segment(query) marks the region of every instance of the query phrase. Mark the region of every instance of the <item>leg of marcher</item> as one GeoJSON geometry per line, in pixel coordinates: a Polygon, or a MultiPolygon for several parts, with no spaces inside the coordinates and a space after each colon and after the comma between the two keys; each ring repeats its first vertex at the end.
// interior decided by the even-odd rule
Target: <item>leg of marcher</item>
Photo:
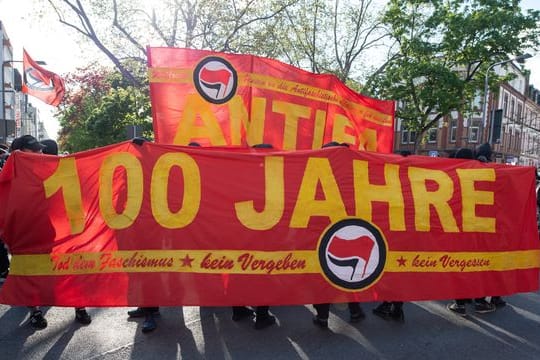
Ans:
{"type": "Polygon", "coordinates": [[[247,307],[243,306],[233,306],[232,309],[233,314],[232,315],[232,320],[235,321],[239,321],[248,318],[252,318],[254,315],[254,311],[247,307]]]}
{"type": "Polygon", "coordinates": [[[403,306],[403,302],[392,302],[391,314],[391,318],[396,321],[400,322],[404,322],[404,313],[402,308],[403,306]]]}
{"type": "Polygon", "coordinates": [[[313,319],[313,323],[318,326],[322,328],[327,328],[328,326],[328,322],[330,305],[329,303],[326,303],[322,304],[315,304],[313,305],[316,311],[316,314],[313,319]]]}
{"type": "Polygon", "coordinates": [[[80,307],[82,308],[75,308],[75,320],[79,323],[83,325],[87,325],[91,323],[91,318],[84,307],[80,307]]]}
{"type": "Polygon", "coordinates": [[[474,302],[474,308],[476,313],[482,314],[487,313],[494,312],[496,309],[495,305],[492,304],[486,301],[485,298],[476,298],[474,302]]]}
{"type": "Polygon", "coordinates": [[[374,309],[372,310],[373,314],[382,318],[386,320],[390,318],[391,314],[392,303],[390,302],[385,301],[382,303],[374,309]]]}
{"type": "Polygon", "coordinates": [[[0,243],[0,278],[4,279],[7,277],[9,269],[9,259],[7,250],[3,242],[1,240],[0,243]]]}
{"type": "Polygon", "coordinates": [[[158,312],[160,308],[156,307],[145,307],[144,309],[143,307],[145,314],[145,320],[143,324],[142,331],[144,333],[148,333],[153,331],[157,328],[157,324],[154,318],[154,313],[158,312]]]}
{"type": "Polygon", "coordinates": [[[349,302],[348,305],[350,316],[350,322],[357,322],[365,318],[365,314],[360,305],[360,303],[356,302],[349,302]]]}
{"type": "Polygon", "coordinates": [[[269,314],[269,306],[257,306],[256,308],[256,312],[255,329],[259,330],[270,326],[276,323],[276,321],[275,317],[269,314]]]}
{"type": "Polygon", "coordinates": [[[31,312],[30,320],[30,324],[33,328],[38,329],[43,329],[47,327],[47,321],[43,315],[42,311],[41,310],[38,306],[33,306],[35,307],[29,307],[29,308],[31,312]]]}
{"type": "Polygon", "coordinates": [[[466,311],[466,307],[465,305],[467,301],[467,299],[456,299],[454,302],[447,304],[447,309],[451,311],[460,316],[465,316],[467,315],[466,311]]]}

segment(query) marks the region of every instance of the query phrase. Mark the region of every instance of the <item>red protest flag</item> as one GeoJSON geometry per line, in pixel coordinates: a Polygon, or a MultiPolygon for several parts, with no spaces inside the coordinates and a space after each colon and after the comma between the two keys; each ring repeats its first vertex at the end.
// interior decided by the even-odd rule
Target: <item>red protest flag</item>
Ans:
{"type": "Polygon", "coordinates": [[[32,59],[23,48],[23,74],[24,74],[22,91],[37,98],[50,105],[57,106],[62,101],[65,91],[64,81],[60,76],[43,68],[32,59]]]}
{"type": "Polygon", "coordinates": [[[157,143],[183,145],[193,141],[205,146],[246,146],[263,143],[272,144],[274,148],[289,150],[319,149],[323,144],[333,141],[350,144],[353,148],[386,153],[393,153],[395,101],[375,99],[356,92],[349,88],[334,75],[326,74],[314,74],[276,60],[250,55],[177,48],[158,48],[148,47],[149,77],[155,139],[157,143]]]}

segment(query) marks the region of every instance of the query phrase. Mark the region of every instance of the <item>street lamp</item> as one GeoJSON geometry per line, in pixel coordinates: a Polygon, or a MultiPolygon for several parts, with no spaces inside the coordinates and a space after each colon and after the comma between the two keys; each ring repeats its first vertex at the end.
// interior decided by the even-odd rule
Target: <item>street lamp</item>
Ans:
{"type": "MultiPolygon", "coordinates": [[[[516,61],[522,63],[524,60],[533,57],[529,54],[523,54],[516,57],[502,61],[491,64],[486,70],[484,88],[484,99],[482,115],[482,129],[484,130],[486,126],[486,118],[488,106],[489,76],[490,71],[496,66],[504,64],[509,62],[516,61]]],[[[492,137],[492,131],[490,128],[489,138],[489,142],[491,143],[492,137]]]]}
{"type": "MultiPolygon", "coordinates": [[[[3,142],[7,144],[8,128],[8,119],[6,119],[6,114],[5,109],[6,103],[5,92],[14,92],[17,90],[6,91],[5,88],[4,67],[13,63],[22,63],[22,60],[6,60],[2,62],[2,67],[0,73],[1,94],[2,110],[1,115],[2,113],[2,119],[1,119],[4,123],[4,131],[3,142]]],[[[46,62],[42,61],[36,61],[37,64],[42,65],[46,65],[46,62]]]]}

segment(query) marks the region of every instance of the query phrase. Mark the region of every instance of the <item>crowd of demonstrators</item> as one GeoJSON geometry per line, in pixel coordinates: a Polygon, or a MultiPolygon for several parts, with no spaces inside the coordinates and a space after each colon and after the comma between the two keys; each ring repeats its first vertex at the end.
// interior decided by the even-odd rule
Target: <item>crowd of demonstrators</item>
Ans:
{"type": "MultiPolygon", "coordinates": [[[[9,149],[5,146],[0,145],[0,170],[11,151],[35,152],[58,156],[58,144],[53,140],[44,140],[40,142],[31,135],[24,135],[14,140],[9,149]]],[[[276,323],[276,318],[269,313],[269,306],[248,307],[244,306],[232,306],[232,321],[239,321],[245,319],[254,319],[254,329],[264,329],[276,323]]],[[[372,310],[374,314],[382,318],[404,322],[403,301],[385,301],[372,310]]],[[[128,311],[128,317],[133,318],[145,318],[142,329],[143,333],[153,332],[157,327],[154,317],[160,316],[159,307],[137,307],[136,309],[128,311]]],[[[475,160],[482,162],[490,162],[492,153],[490,145],[486,143],[479,146],[475,152],[467,148],[460,148],[453,157],[457,158],[475,160]]],[[[484,313],[493,312],[497,308],[507,304],[500,296],[492,296],[489,302],[485,297],[474,299],[474,311],[478,313],[484,313]]],[[[316,312],[312,322],[318,327],[327,328],[331,303],[313,304],[316,312]]],[[[37,329],[43,329],[47,327],[47,322],[39,306],[31,307],[30,325],[37,329]]],[[[466,316],[465,304],[473,302],[471,299],[457,299],[446,306],[449,310],[459,315],[466,316]]],[[[0,277],[7,276],[9,269],[9,259],[6,247],[0,242],[0,277]]],[[[348,306],[350,315],[350,322],[357,322],[366,317],[358,302],[349,302],[348,306]]],[[[91,318],[85,308],[75,308],[75,321],[86,325],[91,323],[91,318]]],[[[323,148],[337,146],[349,146],[343,143],[331,142],[323,145],[323,148]]],[[[252,148],[272,148],[271,144],[257,144],[252,148]]],[[[133,142],[140,145],[147,139],[135,138],[133,142]]],[[[190,143],[189,146],[201,146],[197,143],[190,143]]],[[[403,156],[410,155],[410,152],[403,152],[403,156]]],[[[540,197],[537,203],[540,209],[540,197]]]]}

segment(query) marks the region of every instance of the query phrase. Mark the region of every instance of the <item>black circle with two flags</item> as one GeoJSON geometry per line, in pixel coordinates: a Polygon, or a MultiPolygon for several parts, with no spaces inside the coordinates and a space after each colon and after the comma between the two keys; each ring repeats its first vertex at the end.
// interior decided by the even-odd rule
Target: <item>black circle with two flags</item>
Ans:
{"type": "Polygon", "coordinates": [[[193,79],[195,87],[199,94],[208,102],[216,104],[222,104],[228,102],[235,95],[238,84],[238,76],[236,71],[232,65],[226,60],[220,57],[212,56],[205,58],[200,62],[196,66],[193,73],[193,79]]]}
{"type": "Polygon", "coordinates": [[[339,221],[328,228],[319,242],[318,253],[320,265],[327,280],[334,285],[345,290],[351,290],[356,291],[366,288],[378,280],[384,269],[387,251],[386,241],[378,228],[369,222],[362,219],[354,218],[339,221]]]}

